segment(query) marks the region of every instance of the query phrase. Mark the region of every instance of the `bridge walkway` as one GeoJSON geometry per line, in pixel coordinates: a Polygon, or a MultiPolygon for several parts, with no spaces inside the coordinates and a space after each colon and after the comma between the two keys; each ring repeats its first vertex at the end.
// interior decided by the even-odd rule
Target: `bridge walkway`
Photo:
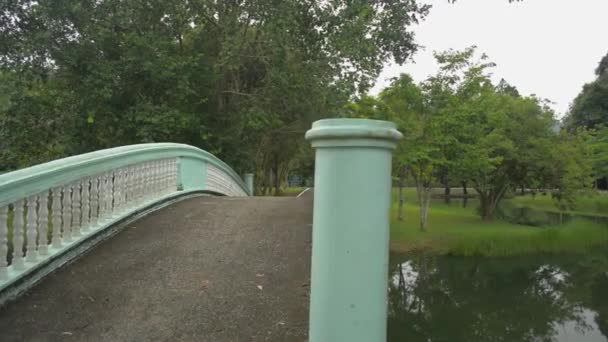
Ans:
{"type": "Polygon", "coordinates": [[[312,218],[312,190],[300,197],[216,197],[204,196],[187,199],[159,210],[133,223],[74,262],[50,275],[21,298],[0,309],[0,341],[231,341],[306,341],[308,325],[308,307],[312,218]]]}

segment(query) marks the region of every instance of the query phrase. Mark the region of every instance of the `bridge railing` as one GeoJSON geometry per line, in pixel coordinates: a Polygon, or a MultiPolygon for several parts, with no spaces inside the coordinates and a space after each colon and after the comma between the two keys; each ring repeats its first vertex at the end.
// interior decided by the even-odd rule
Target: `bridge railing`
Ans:
{"type": "Polygon", "coordinates": [[[230,196],[246,196],[251,194],[246,184],[230,167],[208,152],[187,145],[163,143],[124,146],[66,158],[0,175],[0,292],[29,273],[41,267],[85,241],[91,236],[144,209],[176,197],[195,192],[206,192],[230,196]]]}

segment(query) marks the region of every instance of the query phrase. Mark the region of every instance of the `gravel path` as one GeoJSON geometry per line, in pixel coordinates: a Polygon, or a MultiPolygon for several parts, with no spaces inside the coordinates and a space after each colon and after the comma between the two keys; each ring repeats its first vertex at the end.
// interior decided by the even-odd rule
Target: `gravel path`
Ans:
{"type": "Polygon", "coordinates": [[[312,195],[310,191],[299,198],[251,198],[199,197],[186,200],[155,212],[137,221],[72,264],[50,275],[23,297],[0,310],[0,341],[231,341],[306,341],[308,318],[308,304],[312,210],[312,195]]]}

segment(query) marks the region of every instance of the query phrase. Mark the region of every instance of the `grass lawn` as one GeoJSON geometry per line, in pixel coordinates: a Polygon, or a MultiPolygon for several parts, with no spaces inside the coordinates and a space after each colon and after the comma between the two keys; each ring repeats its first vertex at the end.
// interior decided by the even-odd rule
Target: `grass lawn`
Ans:
{"type": "Polygon", "coordinates": [[[281,196],[296,196],[306,189],[306,187],[288,187],[286,188],[281,188],[282,192],[281,196]]]}
{"type": "Polygon", "coordinates": [[[475,255],[486,256],[509,256],[545,253],[549,254],[566,253],[583,253],[594,247],[608,244],[608,228],[584,219],[572,221],[564,226],[541,228],[511,224],[503,221],[483,222],[475,212],[477,203],[473,202],[466,209],[455,203],[451,205],[435,202],[430,205],[428,232],[419,232],[419,211],[415,198],[415,189],[407,188],[405,195],[406,201],[404,221],[397,221],[397,190],[393,190],[393,203],[391,213],[391,250],[398,252],[425,252],[430,253],[469,256],[475,255]]]}
{"type": "MultiPolygon", "coordinates": [[[[604,216],[608,217],[608,194],[591,194],[586,196],[580,196],[576,201],[576,205],[573,210],[565,211],[568,213],[587,215],[604,216]]],[[[544,195],[538,195],[535,196],[529,195],[515,197],[511,201],[516,205],[536,208],[548,211],[553,211],[557,212],[559,211],[555,204],[555,203],[550,194],[544,195]]]]}
{"type": "MultiPolygon", "coordinates": [[[[293,197],[297,196],[299,194],[307,188],[305,187],[284,187],[280,189],[280,194],[277,196],[293,197]]],[[[267,194],[265,195],[256,194],[256,196],[275,196],[274,191],[274,189],[267,194]]]]}

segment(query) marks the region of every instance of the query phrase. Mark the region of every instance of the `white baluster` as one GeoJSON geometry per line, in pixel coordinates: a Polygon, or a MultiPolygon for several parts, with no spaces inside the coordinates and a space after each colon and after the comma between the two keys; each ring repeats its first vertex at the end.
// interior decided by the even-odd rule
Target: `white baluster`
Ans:
{"type": "Polygon", "coordinates": [[[164,164],[164,160],[160,159],[162,160],[157,160],[157,185],[156,189],[159,196],[163,196],[163,176],[164,164]]]}
{"type": "Polygon", "coordinates": [[[72,185],[66,185],[63,189],[63,199],[62,203],[63,211],[63,238],[62,242],[72,242],[72,185]]]}
{"type": "Polygon", "coordinates": [[[116,175],[114,171],[110,171],[109,176],[109,202],[110,216],[111,216],[115,215],[116,211],[115,203],[116,189],[116,175]]]}
{"type": "Polygon", "coordinates": [[[168,163],[167,165],[168,160],[163,158],[162,162],[161,175],[161,191],[163,195],[168,193],[168,163]]]}
{"type": "Polygon", "coordinates": [[[154,163],[154,196],[155,198],[159,196],[161,191],[160,180],[161,171],[161,167],[160,160],[155,160],[154,163]]]}
{"type": "Polygon", "coordinates": [[[155,160],[154,163],[154,176],[153,180],[154,184],[153,188],[154,190],[154,197],[158,197],[160,193],[160,175],[161,167],[160,160],[155,160]]]}
{"type": "Polygon", "coordinates": [[[171,164],[171,159],[168,159],[166,162],[166,189],[167,193],[171,193],[173,192],[171,188],[172,179],[171,164]]]}
{"type": "Polygon", "coordinates": [[[172,189],[172,159],[168,159],[166,163],[167,163],[166,174],[166,190],[169,194],[170,193],[174,192],[175,189],[172,189]]]}
{"type": "Polygon", "coordinates": [[[129,184],[130,180],[130,176],[129,171],[130,173],[130,168],[129,166],[125,166],[122,170],[122,190],[121,199],[123,210],[127,210],[130,206],[129,200],[130,194],[130,188],[129,184]]]}
{"type": "Polygon", "coordinates": [[[80,233],[81,225],[81,187],[80,180],[74,183],[72,190],[72,228],[71,232],[73,237],[78,237],[82,234],[80,233]]]}
{"type": "Polygon", "coordinates": [[[61,247],[62,225],[62,215],[61,194],[62,192],[60,186],[52,190],[52,223],[53,227],[52,236],[52,245],[55,249],[61,247]]]}
{"type": "Polygon", "coordinates": [[[144,195],[144,202],[145,202],[149,199],[153,189],[152,178],[153,167],[152,162],[146,162],[145,167],[143,182],[143,186],[145,190],[144,195]]]}
{"type": "Polygon", "coordinates": [[[106,216],[108,219],[112,216],[113,212],[113,201],[114,191],[113,176],[113,172],[109,170],[106,183],[106,190],[105,188],[106,194],[106,207],[107,209],[106,216]]]}
{"type": "Polygon", "coordinates": [[[160,195],[164,195],[165,193],[165,185],[164,187],[165,181],[164,182],[165,178],[164,179],[165,172],[165,161],[164,159],[159,161],[159,180],[158,178],[159,185],[158,190],[159,188],[159,193],[160,195]]]}
{"type": "Polygon", "coordinates": [[[114,186],[114,213],[115,215],[119,214],[122,210],[122,203],[123,189],[122,191],[123,174],[122,169],[118,169],[115,171],[114,186]]]}
{"type": "Polygon", "coordinates": [[[25,227],[24,224],[24,201],[19,199],[14,205],[13,236],[13,254],[12,265],[16,270],[20,270],[24,269],[24,258],[23,254],[24,234],[25,227]]]}
{"type": "Polygon", "coordinates": [[[123,211],[127,210],[129,208],[128,197],[128,176],[129,168],[130,167],[126,166],[121,169],[122,173],[121,186],[121,201],[122,205],[121,206],[123,211]]]}
{"type": "Polygon", "coordinates": [[[107,180],[108,178],[108,174],[104,172],[101,176],[100,178],[99,189],[99,202],[100,200],[99,209],[99,220],[101,221],[105,220],[108,211],[107,188],[108,184],[107,180]]]}
{"type": "Polygon", "coordinates": [[[25,253],[26,257],[26,261],[31,262],[37,261],[36,238],[37,240],[37,195],[29,197],[26,202],[27,210],[26,237],[27,237],[25,253]]]}
{"type": "Polygon", "coordinates": [[[121,178],[120,181],[120,203],[121,212],[125,211],[127,207],[126,197],[127,189],[127,169],[128,168],[124,167],[120,169],[121,178]]]}
{"type": "Polygon", "coordinates": [[[146,201],[147,201],[148,196],[150,188],[149,184],[150,178],[150,167],[149,163],[144,163],[142,175],[141,180],[142,193],[142,197],[141,201],[142,203],[146,201]]]}
{"type": "Polygon", "coordinates": [[[139,185],[141,189],[141,193],[140,204],[145,202],[147,198],[147,193],[149,189],[147,185],[149,169],[148,163],[144,163],[140,172],[139,183],[139,185]]]}
{"type": "Polygon", "coordinates": [[[138,164],[134,166],[133,175],[133,205],[135,205],[139,204],[140,198],[140,174],[141,168],[142,168],[140,164],[138,164]]]}
{"type": "Polygon", "coordinates": [[[138,205],[142,202],[143,194],[143,172],[144,168],[143,164],[139,164],[136,166],[135,173],[135,200],[138,205]]]}
{"type": "Polygon", "coordinates": [[[49,191],[44,191],[39,196],[38,223],[38,249],[39,255],[44,256],[48,254],[48,248],[49,240],[48,242],[49,224],[49,210],[48,205],[49,195],[49,191]]]}
{"type": "Polygon", "coordinates": [[[8,206],[0,207],[0,280],[8,279],[8,274],[7,270],[8,262],[7,263],[8,252],[8,206]]]}
{"type": "Polygon", "coordinates": [[[153,198],[156,198],[158,190],[158,160],[157,162],[156,160],[151,162],[151,184],[150,186],[151,190],[151,194],[153,198]]]}
{"type": "Polygon", "coordinates": [[[81,227],[81,231],[89,231],[91,223],[90,218],[90,190],[91,184],[90,178],[85,178],[82,183],[82,212],[81,227]]]}
{"type": "Polygon", "coordinates": [[[132,165],[128,167],[127,172],[127,197],[126,201],[129,208],[133,207],[135,205],[134,201],[135,195],[135,167],[136,166],[132,165]]]}
{"type": "Polygon", "coordinates": [[[163,159],[161,163],[161,192],[163,195],[167,194],[167,173],[168,169],[167,164],[167,159],[163,159]]]}
{"type": "Polygon", "coordinates": [[[136,206],[139,202],[139,179],[140,175],[139,172],[141,169],[141,165],[133,165],[133,206],[136,206]]]}
{"type": "Polygon", "coordinates": [[[171,161],[171,182],[170,184],[171,188],[171,192],[177,191],[177,179],[178,171],[177,169],[178,167],[176,158],[172,158],[171,161]]]}
{"type": "Polygon", "coordinates": [[[100,203],[99,198],[100,193],[99,188],[100,184],[100,180],[99,176],[93,176],[91,179],[90,202],[90,217],[91,226],[95,226],[98,224],[99,212],[99,207],[100,203]]]}
{"type": "Polygon", "coordinates": [[[145,184],[147,191],[146,201],[152,197],[154,193],[154,165],[153,161],[149,161],[151,162],[148,162],[147,174],[145,180],[145,184]]]}

